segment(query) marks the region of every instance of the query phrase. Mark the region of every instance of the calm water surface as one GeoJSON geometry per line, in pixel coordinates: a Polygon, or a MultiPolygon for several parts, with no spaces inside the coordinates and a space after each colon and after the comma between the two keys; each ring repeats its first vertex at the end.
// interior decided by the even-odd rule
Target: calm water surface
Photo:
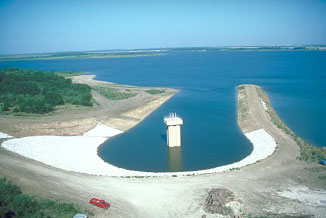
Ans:
{"type": "Polygon", "coordinates": [[[310,51],[270,51],[266,52],[258,51],[213,51],[211,52],[177,52],[159,56],[127,58],[46,60],[0,62],[0,67],[16,67],[34,69],[64,71],[82,71],[97,75],[96,79],[131,85],[172,87],[182,90],[154,112],[137,126],[122,134],[112,138],[99,148],[99,155],[106,161],[120,167],[136,170],[153,171],[180,171],[206,169],[238,161],[250,154],[252,147],[250,143],[241,133],[237,125],[236,108],[236,86],[245,83],[250,83],[262,86],[269,96],[272,104],[281,119],[298,135],[317,146],[326,146],[325,126],[326,90],[325,84],[326,74],[326,52],[310,51]],[[167,149],[165,127],[162,117],[170,112],[176,112],[185,119],[182,128],[182,149],[167,149]]]}

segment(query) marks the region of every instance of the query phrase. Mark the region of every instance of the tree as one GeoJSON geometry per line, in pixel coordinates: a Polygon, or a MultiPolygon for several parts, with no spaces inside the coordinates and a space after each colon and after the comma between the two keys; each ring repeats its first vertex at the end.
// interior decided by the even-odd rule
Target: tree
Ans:
{"type": "Polygon", "coordinates": [[[9,111],[9,107],[10,107],[8,102],[4,102],[3,106],[2,107],[2,111],[9,111]]]}
{"type": "Polygon", "coordinates": [[[48,104],[55,105],[60,105],[64,104],[64,102],[62,97],[59,92],[50,91],[52,92],[48,92],[45,96],[45,100],[48,104]]]}

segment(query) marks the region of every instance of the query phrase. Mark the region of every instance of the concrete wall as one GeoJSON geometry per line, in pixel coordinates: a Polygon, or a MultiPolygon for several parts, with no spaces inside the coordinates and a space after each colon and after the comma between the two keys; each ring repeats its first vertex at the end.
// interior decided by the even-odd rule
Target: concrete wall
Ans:
{"type": "Polygon", "coordinates": [[[167,129],[167,143],[169,147],[181,146],[181,138],[180,129],[180,125],[176,125],[174,126],[168,126],[167,129]]]}

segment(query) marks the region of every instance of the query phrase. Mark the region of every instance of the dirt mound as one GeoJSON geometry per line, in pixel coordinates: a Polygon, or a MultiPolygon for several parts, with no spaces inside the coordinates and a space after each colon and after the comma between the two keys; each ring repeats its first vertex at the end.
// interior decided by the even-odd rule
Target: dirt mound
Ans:
{"type": "Polygon", "coordinates": [[[209,192],[207,197],[205,201],[205,206],[204,208],[206,212],[212,213],[216,213],[224,215],[233,215],[233,209],[226,204],[233,201],[237,201],[237,200],[234,196],[233,192],[230,191],[224,188],[214,188],[209,191],[209,192]]]}

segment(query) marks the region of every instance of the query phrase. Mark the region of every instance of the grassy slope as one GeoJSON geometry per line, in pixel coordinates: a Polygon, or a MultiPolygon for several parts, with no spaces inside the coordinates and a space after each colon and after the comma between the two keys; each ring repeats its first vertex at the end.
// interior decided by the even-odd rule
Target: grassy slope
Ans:
{"type": "Polygon", "coordinates": [[[92,90],[93,89],[97,92],[104,96],[110,100],[120,100],[127,99],[133,97],[137,95],[136,93],[129,92],[128,89],[124,90],[119,90],[114,88],[104,87],[96,86],[92,86],[92,90]]]}
{"type": "Polygon", "coordinates": [[[290,136],[296,142],[300,148],[300,154],[297,158],[300,160],[316,162],[326,157],[326,148],[324,147],[318,147],[311,145],[307,143],[298,136],[293,133],[292,130],[287,127],[277,115],[275,111],[272,108],[270,102],[268,98],[263,92],[261,88],[257,87],[256,88],[257,92],[260,98],[266,103],[268,108],[267,112],[269,115],[272,122],[280,129],[286,134],[290,136]]]}

